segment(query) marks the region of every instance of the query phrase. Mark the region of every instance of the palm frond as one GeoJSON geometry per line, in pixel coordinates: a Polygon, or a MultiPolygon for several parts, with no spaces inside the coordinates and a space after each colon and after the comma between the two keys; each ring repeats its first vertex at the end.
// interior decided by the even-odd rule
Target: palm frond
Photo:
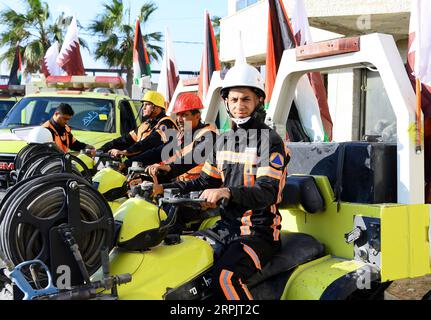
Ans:
{"type": "Polygon", "coordinates": [[[149,19],[152,13],[154,13],[158,8],[156,4],[152,2],[148,2],[141,7],[140,11],[139,20],[143,23],[145,24],[149,19]]]}

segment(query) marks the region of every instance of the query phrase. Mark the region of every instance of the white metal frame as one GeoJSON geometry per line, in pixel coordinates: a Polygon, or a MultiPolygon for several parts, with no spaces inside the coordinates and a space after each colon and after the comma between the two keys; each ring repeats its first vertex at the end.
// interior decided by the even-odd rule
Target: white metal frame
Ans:
{"type": "Polygon", "coordinates": [[[298,80],[303,74],[313,71],[323,71],[342,68],[355,68],[370,65],[374,66],[380,74],[389,98],[397,120],[397,161],[398,203],[405,204],[419,204],[424,203],[424,153],[416,154],[414,134],[415,128],[415,95],[396,45],[392,36],[384,34],[371,34],[360,37],[360,51],[356,52],[324,57],[301,61],[296,61],[295,49],[285,51],[282,58],[266,118],[268,123],[273,124],[281,136],[285,136],[285,124],[288,117],[298,80]]]}

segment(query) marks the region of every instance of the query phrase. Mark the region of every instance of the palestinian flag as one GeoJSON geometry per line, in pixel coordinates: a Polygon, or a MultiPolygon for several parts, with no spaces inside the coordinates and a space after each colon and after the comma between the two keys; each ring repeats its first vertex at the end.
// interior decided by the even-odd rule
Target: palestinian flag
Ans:
{"type": "Polygon", "coordinates": [[[295,39],[294,39],[292,27],[285,11],[283,3],[277,0],[269,0],[268,29],[267,47],[266,66],[265,92],[266,96],[265,106],[268,107],[274,86],[276,77],[283,53],[284,50],[291,49],[296,47],[295,39]]]}
{"type": "Polygon", "coordinates": [[[139,84],[139,80],[144,76],[151,76],[151,70],[149,57],[146,49],[144,43],[140,27],[140,22],[137,18],[136,22],[134,42],[133,49],[133,60],[134,84],[139,84]]]}
{"type": "MultiPolygon", "coordinates": [[[[320,72],[312,72],[308,74],[310,84],[314,92],[320,112],[322,122],[325,132],[325,141],[332,141],[332,131],[333,125],[328,106],[326,90],[320,72]]],[[[303,1],[294,1],[294,3],[292,14],[292,26],[297,46],[309,44],[313,43],[312,39],[307,15],[303,1]]]]}
{"type": "Polygon", "coordinates": [[[8,84],[11,85],[19,85],[21,84],[22,74],[22,62],[20,50],[20,46],[18,44],[16,47],[15,54],[11,70],[9,77],[9,81],[8,84]]]}
{"type": "MultiPolygon", "coordinates": [[[[307,43],[305,35],[306,34],[310,43],[308,19],[304,10],[299,10],[300,1],[293,2],[299,7],[295,7],[295,13],[292,17],[292,25],[289,19],[282,1],[278,0],[269,0],[268,29],[265,87],[266,95],[265,107],[268,108],[282,56],[284,50],[288,50],[307,43]]],[[[295,100],[295,104],[301,109],[316,110],[320,114],[323,138],[326,141],[332,141],[332,123],[327,102],[326,91],[320,73],[309,73],[305,80],[301,78],[298,84],[297,91],[302,92],[313,92],[314,96],[310,97],[307,95],[298,96],[295,100]]],[[[316,128],[314,128],[312,123],[305,123],[306,119],[302,119],[305,132],[316,132],[316,128]]]]}
{"type": "Polygon", "coordinates": [[[221,70],[216,41],[209,13],[208,11],[205,11],[204,16],[204,45],[199,79],[198,94],[202,101],[204,102],[209,86],[213,72],[221,70]]]}

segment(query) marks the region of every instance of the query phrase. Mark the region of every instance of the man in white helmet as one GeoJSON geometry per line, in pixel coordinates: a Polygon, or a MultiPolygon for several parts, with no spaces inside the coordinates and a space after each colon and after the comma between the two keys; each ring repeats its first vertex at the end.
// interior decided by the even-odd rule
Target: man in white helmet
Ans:
{"type": "Polygon", "coordinates": [[[263,109],[263,102],[265,97],[263,80],[258,70],[244,62],[236,65],[227,72],[221,93],[228,113],[233,123],[231,131],[221,136],[225,143],[217,143],[212,156],[206,161],[199,178],[186,182],[177,182],[154,186],[154,193],[159,194],[166,188],[180,188],[184,193],[192,191],[204,190],[200,197],[206,199],[206,207],[213,208],[224,198],[228,200],[224,210],[221,210],[221,219],[212,229],[219,237],[224,246],[214,265],[214,282],[217,297],[235,300],[253,298],[247,287],[247,280],[267,263],[280,248],[281,217],[278,208],[286,175],[286,166],[289,159],[288,152],[280,136],[264,123],[260,113],[263,109]]]}

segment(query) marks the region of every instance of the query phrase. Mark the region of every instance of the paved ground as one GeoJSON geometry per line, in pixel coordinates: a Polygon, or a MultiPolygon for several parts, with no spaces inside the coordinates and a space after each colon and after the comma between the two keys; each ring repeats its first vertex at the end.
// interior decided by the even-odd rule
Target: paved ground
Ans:
{"type": "Polygon", "coordinates": [[[421,300],[424,295],[431,290],[431,274],[426,276],[413,279],[405,279],[394,281],[391,285],[385,292],[385,300],[421,300]]]}

